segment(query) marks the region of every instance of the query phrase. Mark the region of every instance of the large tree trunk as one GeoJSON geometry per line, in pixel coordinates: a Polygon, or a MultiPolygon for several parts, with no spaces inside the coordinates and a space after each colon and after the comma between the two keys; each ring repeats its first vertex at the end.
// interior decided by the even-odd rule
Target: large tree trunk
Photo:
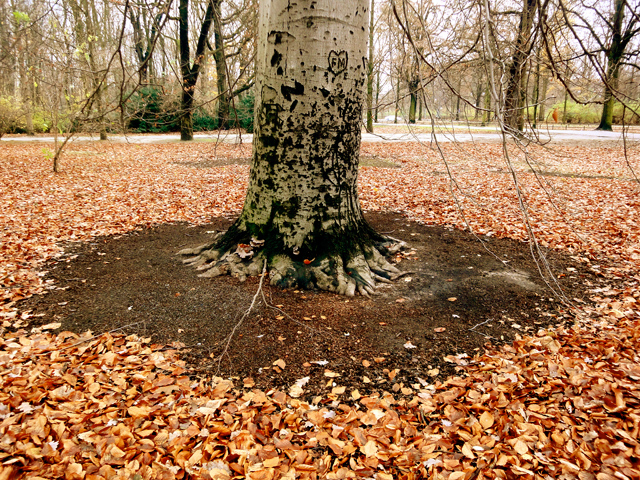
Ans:
{"type": "Polygon", "coordinates": [[[242,279],[249,275],[259,274],[266,264],[273,285],[318,288],[349,295],[371,293],[377,282],[386,281],[399,272],[383,258],[391,242],[374,232],[363,218],[357,194],[357,176],[367,59],[368,0],[328,0],[292,2],[285,0],[260,2],[260,26],[256,85],[257,89],[254,146],[249,186],[242,214],[229,231],[213,244],[181,251],[208,276],[230,273],[242,279]]]}

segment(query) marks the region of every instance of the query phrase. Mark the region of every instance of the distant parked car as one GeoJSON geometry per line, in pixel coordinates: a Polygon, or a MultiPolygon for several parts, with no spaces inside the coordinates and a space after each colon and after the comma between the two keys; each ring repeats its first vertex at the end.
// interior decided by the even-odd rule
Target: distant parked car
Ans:
{"type": "MultiPolygon", "coordinates": [[[[390,115],[385,117],[382,119],[382,122],[394,122],[395,118],[395,116],[394,115],[390,115]]],[[[399,115],[397,118],[398,123],[399,122],[404,122],[404,121],[399,115]]]]}

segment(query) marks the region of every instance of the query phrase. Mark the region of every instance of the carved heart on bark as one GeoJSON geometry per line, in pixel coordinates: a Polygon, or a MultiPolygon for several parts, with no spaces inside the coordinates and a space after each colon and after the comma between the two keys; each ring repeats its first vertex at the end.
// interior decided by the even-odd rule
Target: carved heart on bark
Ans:
{"type": "Polygon", "coordinates": [[[331,50],[328,58],[329,64],[329,70],[335,75],[336,75],[346,70],[348,62],[348,55],[346,51],[342,51],[338,52],[331,50]]]}

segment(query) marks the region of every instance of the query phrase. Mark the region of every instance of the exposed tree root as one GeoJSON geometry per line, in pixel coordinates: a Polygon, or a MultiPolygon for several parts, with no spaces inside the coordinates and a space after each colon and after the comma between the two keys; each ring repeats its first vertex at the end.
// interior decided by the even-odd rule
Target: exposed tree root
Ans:
{"type": "Polygon", "coordinates": [[[200,277],[213,277],[229,274],[243,281],[249,276],[260,275],[266,260],[271,284],[285,288],[296,287],[311,289],[315,288],[353,297],[357,292],[366,297],[373,295],[378,284],[390,283],[404,273],[387,261],[383,253],[389,255],[397,252],[407,245],[403,242],[388,237],[385,241],[377,242],[373,245],[358,245],[348,257],[338,254],[331,254],[315,259],[303,259],[294,254],[290,255],[283,254],[267,255],[263,249],[263,243],[253,239],[249,244],[237,243],[235,247],[224,251],[216,248],[216,242],[198,247],[182,250],[177,253],[185,258],[184,263],[194,266],[201,272],[200,277]]]}

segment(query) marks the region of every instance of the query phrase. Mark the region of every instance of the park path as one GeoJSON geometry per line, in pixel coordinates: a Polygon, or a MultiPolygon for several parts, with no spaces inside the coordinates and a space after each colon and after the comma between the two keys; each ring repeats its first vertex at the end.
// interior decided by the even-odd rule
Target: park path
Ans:
{"type": "MultiPolygon", "coordinates": [[[[411,132],[370,134],[372,133],[362,133],[362,143],[376,143],[413,142],[430,143],[435,141],[443,143],[456,142],[476,142],[489,143],[502,141],[502,135],[493,127],[475,127],[470,131],[460,128],[458,132],[428,133],[426,127],[422,126],[411,132]]],[[[610,132],[591,130],[537,130],[537,139],[543,143],[588,143],[613,142],[623,144],[623,135],[619,132],[610,132]]],[[[109,142],[140,144],[156,144],[180,142],[180,136],[176,133],[165,133],[163,134],[146,134],[110,135],[109,142]]],[[[194,135],[194,141],[201,142],[250,143],[254,140],[252,134],[241,134],[231,131],[220,133],[202,133],[194,135]]],[[[0,140],[4,142],[35,142],[54,143],[55,137],[49,136],[7,135],[0,140]]],[[[77,142],[98,141],[98,135],[83,135],[74,136],[70,141],[77,142]]],[[[640,142],[640,133],[626,133],[627,142],[640,142]]],[[[389,125],[379,124],[382,129],[388,129],[389,125]]]]}

